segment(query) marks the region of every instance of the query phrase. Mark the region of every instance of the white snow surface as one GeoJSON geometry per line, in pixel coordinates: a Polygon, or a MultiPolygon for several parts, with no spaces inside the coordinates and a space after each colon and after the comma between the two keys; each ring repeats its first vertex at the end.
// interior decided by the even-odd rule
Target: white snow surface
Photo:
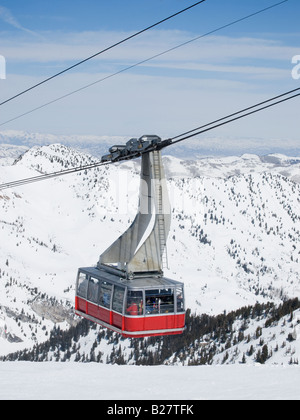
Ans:
{"type": "Polygon", "coordinates": [[[93,363],[86,364],[68,363],[52,363],[8,362],[0,365],[0,400],[128,400],[137,402],[143,400],[189,401],[198,400],[300,400],[300,367],[268,366],[255,365],[249,366],[234,365],[228,366],[205,366],[193,367],[165,366],[147,367],[106,365],[93,363]]]}

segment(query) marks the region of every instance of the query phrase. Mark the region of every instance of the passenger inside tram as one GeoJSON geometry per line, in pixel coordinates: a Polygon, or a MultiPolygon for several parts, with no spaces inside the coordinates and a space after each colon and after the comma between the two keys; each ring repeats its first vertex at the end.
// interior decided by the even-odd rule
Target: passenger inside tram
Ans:
{"type": "Polygon", "coordinates": [[[127,306],[126,313],[133,316],[136,315],[143,315],[143,292],[141,291],[130,291],[129,289],[127,296],[127,306]]]}
{"type": "Polygon", "coordinates": [[[146,314],[155,314],[170,313],[174,313],[174,294],[172,289],[165,289],[163,290],[152,290],[146,291],[146,314]]]}

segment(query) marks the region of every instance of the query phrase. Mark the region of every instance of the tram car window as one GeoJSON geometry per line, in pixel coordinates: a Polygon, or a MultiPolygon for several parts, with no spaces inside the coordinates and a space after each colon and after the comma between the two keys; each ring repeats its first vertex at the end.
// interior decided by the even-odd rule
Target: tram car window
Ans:
{"type": "Polygon", "coordinates": [[[112,310],[117,312],[121,314],[123,313],[124,300],[125,292],[125,288],[120,287],[118,286],[114,286],[113,301],[112,306],[112,310]]]}
{"type": "Polygon", "coordinates": [[[184,301],[183,287],[177,287],[176,290],[176,296],[177,308],[177,313],[185,312],[184,301]]]}
{"type": "Polygon", "coordinates": [[[88,282],[88,275],[84,273],[80,273],[78,277],[78,281],[77,294],[81,297],[85,299],[87,298],[88,282]]]}
{"type": "Polygon", "coordinates": [[[105,308],[106,308],[110,309],[111,299],[112,288],[112,284],[109,283],[105,281],[103,281],[101,285],[100,292],[100,297],[99,304],[105,308]]]}
{"type": "Polygon", "coordinates": [[[153,314],[174,313],[174,289],[163,289],[161,290],[146,290],[146,314],[150,315],[153,314]]]}
{"type": "Polygon", "coordinates": [[[144,314],[143,313],[143,292],[141,291],[136,291],[128,290],[127,297],[126,315],[136,316],[144,314]]]}
{"type": "Polygon", "coordinates": [[[87,300],[90,301],[94,303],[98,303],[99,293],[100,282],[99,279],[98,279],[91,277],[89,281],[88,288],[87,300]]]}

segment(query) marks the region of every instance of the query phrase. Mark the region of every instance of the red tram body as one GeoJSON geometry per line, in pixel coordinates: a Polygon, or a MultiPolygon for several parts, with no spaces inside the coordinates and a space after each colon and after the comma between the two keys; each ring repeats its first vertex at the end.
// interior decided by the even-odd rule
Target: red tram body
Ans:
{"type": "Polygon", "coordinates": [[[148,277],[135,278],[134,280],[129,280],[97,268],[80,268],[78,274],[76,291],[75,310],[76,314],[121,334],[124,337],[142,337],[181,334],[185,328],[184,287],[183,283],[162,277],[151,277],[151,283],[148,277]]]}

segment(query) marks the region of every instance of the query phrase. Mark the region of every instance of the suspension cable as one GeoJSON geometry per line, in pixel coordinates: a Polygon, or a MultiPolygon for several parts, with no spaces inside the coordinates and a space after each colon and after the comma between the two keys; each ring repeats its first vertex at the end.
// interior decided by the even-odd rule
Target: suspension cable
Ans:
{"type": "Polygon", "coordinates": [[[151,57],[129,66],[95,81],[89,84],[83,86],[77,89],[52,100],[39,106],[0,123],[0,127],[26,116],[55,103],[59,101],[67,98],[86,89],[98,84],[123,73],[146,63],[150,61],[160,57],[203,38],[222,30],[260,14],[278,6],[288,1],[289,0],[285,0],[280,2],[243,17],[221,26],[206,33],[198,36],[190,40],[184,42],[176,46],[155,55],[151,57]]]}
{"type": "MultiPolygon", "coordinates": [[[[278,99],[296,92],[300,90],[300,88],[297,88],[292,90],[274,97],[251,106],[244,109],[221,118],[214,121],[198,127],[176,136],[172,138],[171,139],[173,144],[177,143],[179,141],[173,141],[184,136],[186,136],[197,131],[198,131],[198,133],[195,133],[192,137],[200,133],[199,130],[203,130],[203,129],[215,124],[219,123],[232,117],[234,117],[245,112],[258,107],[259,106],[272,102],[278,99]]],[[[280,101],[266,107],[259,109],[262,110],[275,105],[285,101],[280,101]]],[[[285,99],[287,100],[291,99],[299,95],[295,95],[295,96],[285,99]]],[[[227,121],[226,123],[222,124],[217,125],[220,126],[227,124],[227,121]]],[[[252,114],[250,113],[243,115],[246,116],[252,114]]],[[[230,122],[236,120],[234,119],[229,121],[228,122],[230,122]]],[[[235,119],[243,118],[242,117],[242,116],[238,118],[235,119]]],[[[258,112],[260,110],[258,110],[254,112],[258,112]]],[[[205,130],[208,131],[210,130],[205,130]]]]}
{"type": "MultiPolygon", "coordinates": [[[[179,135],[170,140],[172,142],[166,142],[166,147],[168,147],[191,138],[222,126],[233,122],[275,106],[276,105],[283,103],[300,96],[300,93],[295,93],[300,91],[300,88],[276,96],[272,98],[227,116],[198,128],[179,135]],[[292,93],[296,94],[283,98],[292,93]],[[267,105],[261,106],[261,105],[269,103],[267,105]],[[250,111],[245,113],[245,110],[250,111]],[[284,99],[277,100],[277,99],[282,98],[284,99]],[[235,116],[234,119],[230,117],[235,116]]],[[[0,191],[6,189],[15,187],[52,178],[74,173],[115,163],[116,162],[103,162],[99,161],[92,164],[60,171],[28,178],[18,180],[3,184],[0,184],[0,191]]],[[[128,159],[128,157],[119,159],[120,162],[128,159]]],[[[145,153],[149,151],[148,149],[145,153]]]]}
{"type": "MultiPolygon", "coordinates": [[[[261,111],[272,107],[279,104],[290,100],[300,96],[300,93],[294,95],[287,98],[282,99],[273,103],[252,111],[239,116],[232,119],[230,119],[221,123],[213,125],[214,126],[204,129],[203,129],[192,134],[187,135],[172,142],[170,145],[173,145],[193,137],[198,135],[220,127],[243,118],[250,115],[257,113],[261,111]]],[[[220,120],[224,120],[229,117],[225,117],[220,120]]],[[[249,109],[253,108],[254,107],[250,107],[249,109]]],[[[176,136],[179,137],[181,136],[176,136]]]]}
{"type": "Polygon", "coordinates": [[[90,56],[71,66],[36,84],[0,103],[0,107],[1,106],[15,99],[36,88],[57,77],[92,59],[120,45],[142,34],[149,30],[154,28],[171,19],[193,8],[200,4],[205,2],[207,0],[201,0],[194,4],[171,15],[156,23],[151,25],[144,29],[139,31],[116,43],[90,56]]]}

